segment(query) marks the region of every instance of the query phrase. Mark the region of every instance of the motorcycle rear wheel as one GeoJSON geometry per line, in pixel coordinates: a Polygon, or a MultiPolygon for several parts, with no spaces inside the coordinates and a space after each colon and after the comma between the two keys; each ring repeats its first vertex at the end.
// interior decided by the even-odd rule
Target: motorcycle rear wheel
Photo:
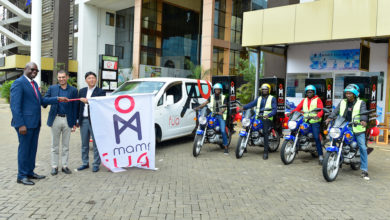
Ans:
{"type": "Polygon", "coordinates": [[[296,154],[296,151],[293,146],[294,145],[294,141],[290,140],[284,140],[284,141],[281,148],[280,154],[282,162],[286,165],[291,164],[295,158],[296,154]]]}
{"type": "Polygon", "coordinates": [[[323,170],[322,168],[324,178],[327,182],[331,182],[335,180],[338,174],[339,170],[339,161],[337,161],[337,152],[327,152],[323,161],[323,170]]]}
{"type": "Polygon", "coordinates": [[[238,159],[240,159],[243,155],[244,151],[246,147],[245,142],[247,137],[239,136],[236,148],[236,152],[235,152],[237,160],[238,159]]]}
{"type": "Polygon", "coordinates": [[[193,150],[193,156],[195,157],[199,156],[201,149],[203,145],[202,140],[203,136],[201,135],[196,135],[194,139],[193,150]]]}

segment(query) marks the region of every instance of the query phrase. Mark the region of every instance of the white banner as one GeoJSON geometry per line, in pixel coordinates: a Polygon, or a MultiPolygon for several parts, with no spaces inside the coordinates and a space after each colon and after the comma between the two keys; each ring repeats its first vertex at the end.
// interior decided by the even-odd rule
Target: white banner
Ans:
{"type": "Polygon", "coordinates": [[[114,172],[124,171],[123,167],[138,167],[148,169],[155,169],[155,142],[154,119],[154,96],[151,94],[144,94],[140,95],[126,95],[89,98],[91,122],[94,135],[101,160],[104,166],[114,172]]]}

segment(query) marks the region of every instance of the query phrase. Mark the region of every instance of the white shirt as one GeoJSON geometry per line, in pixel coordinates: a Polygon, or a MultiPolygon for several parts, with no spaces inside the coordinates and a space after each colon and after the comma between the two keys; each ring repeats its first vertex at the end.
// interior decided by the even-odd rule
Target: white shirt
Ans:
{"type": "MultiPolygon", "coordinates": [[[[91,96],[93,92],[96,87],[96,84],[92,89],[88,87],[86,98],[88,99],[92,97],[91,96]]],[[[88,104],[85,104],[83,113],[83,117],[88,117],[88,104]]]]}

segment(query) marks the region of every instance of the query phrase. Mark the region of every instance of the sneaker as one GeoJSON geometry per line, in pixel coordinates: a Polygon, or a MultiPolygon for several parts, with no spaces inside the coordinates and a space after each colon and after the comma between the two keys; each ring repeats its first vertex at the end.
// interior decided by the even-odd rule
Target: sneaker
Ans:
{"type": "Polygon", "coordinates": [[[323,161],[323,156],[321,154],[319,157],[319,165],[322,165],[323,161]]]}
{"type": "Polygon", "coordinates": [[[367,171],[362,171],[361,177],[366,180],[370,180],[370,178],[367,171]]]}
{"type": "Polygon", "coordinates": [[[224,150],[224,154],[227,155],[229,154],[228,149],[226,147],[224,150]]]}

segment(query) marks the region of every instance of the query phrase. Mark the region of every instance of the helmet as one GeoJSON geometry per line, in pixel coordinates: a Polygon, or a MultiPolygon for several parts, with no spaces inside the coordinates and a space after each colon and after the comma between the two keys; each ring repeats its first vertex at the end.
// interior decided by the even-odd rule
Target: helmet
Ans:
{"type": "Polygon", "coordinates": [[[214,92],[216,90],[214,89],[218,89],[222,90],[223,89],[222,84],[218,83],[216,83],[213,87],[214,92]]]}
{"type": "Polygon", "coordinates": [[[268,93],[270,93],[271,87],[269,84],[265,83],[262,84],[260,89],[262,90],[263,89],[268,89],[268,93]]]}
{"type": "Polygon", "coordinates": [[[316,95],[316,90],[315,86],[311,85],[309,85],[305,87],[305,93],[309,90],[311,90],[315,93],[313,94],[316,95]]]}
{"type": "Polygon", "coordinates": [[[359,87],[355,84],[350,84],[345,88],[344,92],[349,92],[353,93],[356,97],[358,97],[360,93],[359,92],[359,87]]]}

